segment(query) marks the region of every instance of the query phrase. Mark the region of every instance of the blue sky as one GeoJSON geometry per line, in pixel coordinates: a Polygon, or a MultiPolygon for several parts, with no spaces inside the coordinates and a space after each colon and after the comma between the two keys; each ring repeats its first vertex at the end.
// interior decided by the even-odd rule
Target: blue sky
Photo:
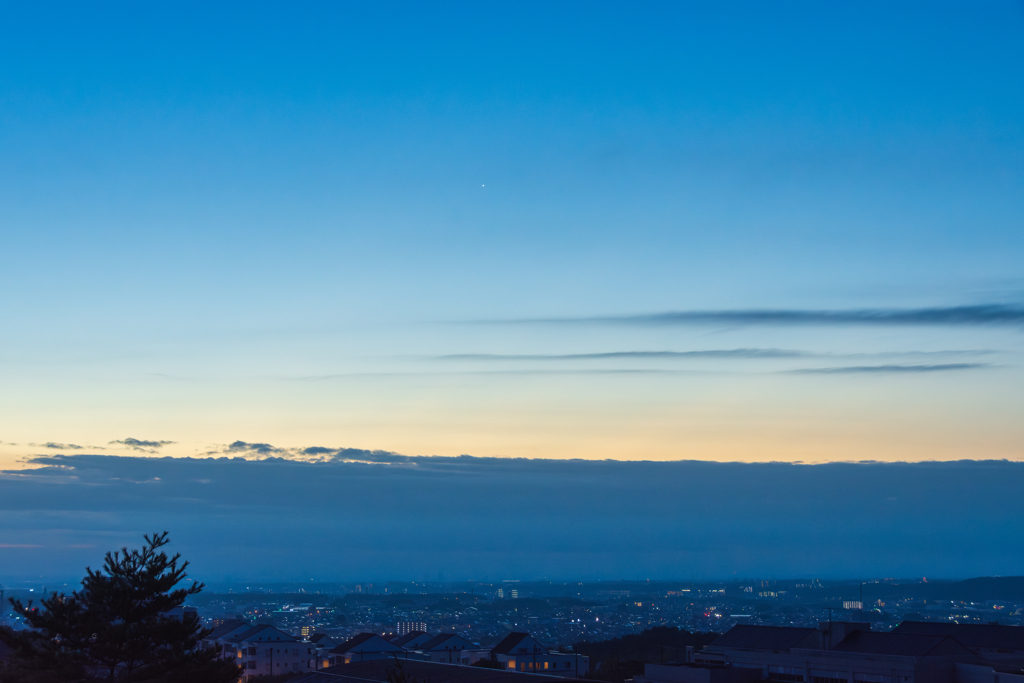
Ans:
{"type": "Polygon", "coordinates": [[[136,453],[121,440],[166,441],[159,453],[198,456],[240,440],[296,449],[317,445],[389,450],[414,455],[805,461],[1020,458],[1024,442],[1021,362],[1024,235],[1024,11],[1019,3],[374,3],[357,4],[8,3],[0,30],[0,317],[0,462],[10,468],[58,443],[104,453],[136,453]],[[800,326],[734,315],[699,322],[643,318],[671,311],[836,311],[941,309],[957,306],[1005,306],[1000,321],[967,316],[951,322],[867,324],[856,316],[836,325],[817,313],[800,326]]]}

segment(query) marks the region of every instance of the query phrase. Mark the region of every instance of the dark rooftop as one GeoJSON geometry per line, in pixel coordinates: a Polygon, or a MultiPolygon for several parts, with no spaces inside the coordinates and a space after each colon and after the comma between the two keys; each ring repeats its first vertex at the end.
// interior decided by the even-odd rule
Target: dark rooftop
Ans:
{"type": "Polygon", "coordinates": [[[737,625],[711,643],[710,647],[719,647],[761,650],[788,650],[802,645],[807,641],[806,646],[810,646],[812,637],[816,639],[817,630],[813,628],[804,628],[754,625],[737,625]]]}
{"type": "Polygon", "coordinates": [[[403,647],[410,641],[423,635],[427,635],[427,632],[418,630],[414,630],[400,636],[391,639],[391,642],[395,644],[403,647]]]}
{"type": "Polygon", "coordinates": [[[3,663],[14,651],[13,649],[2,641],[0,641],[0,663],[3,663]]]}
{"type": "Polygon", "coordinates": [[[525,638],[529,637],[530,633],[520,632],[511,632],[495,646],[491,650],[492,654],[510,654],[512,649],[525,638]]]}
{"type": "Polygon", "coordinates": [[[332,649],[331,652],[338,653],[344,653],[354,651],[362,644],[376,637],[381,639],[386,644],[379,652],[390,652],[394,648],[402,649],[400,647],[388,641],[377,634],[364,632],[357,635],[332,649]]]}
{"type": "Polygon", "coordinates": [[[1009,626],[994,624],[959,624],[953,623],[904,621],[894,629],[892,633],[939,635],[950,636],[969,648],[979,648],[1024,651],[1024,627],[1009,626]]]}
{"type": "Polygon", "coordinates": [[[416,648],[426,651],[430,650],[444,644],[445,642],[454,638],[462,638],[454,633],[445,633],[437,636],[416,648]]]}
{"type": "Polygon", "coordinates": [[[381,659],[335,666],[321,672],[304,674],[290,680],[291,683],[364,683],[368,681],[374,683],[386,683],[388,671],[394,671],[399,664],[404,672],[415,678],[432,683],[555,683],[562,679],[555,676],[499,670],[479,667],[408,660],[381,659]]]}
{"type": "Polygon", "coordinates": [[[972,652],[958,641],[948,636],[884,632],[854,631],[832,648],[832,651],[916,657],[939,656],[973,656],[972,652]]]}
{"type": "Polygon", "coordinates": [[[283,641],[293,642],[298,639],[270,625],[262,624],[254,626],[250,629],[235,635],[228,639],[230,642],[239,642],[252,639],[256,635],[265,630],[270,630],[281,635],[275,636],[268,634],[266,640],[283,641]]]}
{"type": "Polygon", "coordinates": [[[240,620],[227,620],[222,624],[214,628],[206,639],[214,639],[219,638],[241,626],[249,626],[248,622],[240,620]]]}

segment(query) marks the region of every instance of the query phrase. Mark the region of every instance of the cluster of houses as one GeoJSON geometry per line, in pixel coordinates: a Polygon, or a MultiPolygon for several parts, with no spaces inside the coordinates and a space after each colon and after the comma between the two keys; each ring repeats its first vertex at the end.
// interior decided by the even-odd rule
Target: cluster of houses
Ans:
{"type": "Polygon", "coordinates": [[[1024,628],[994,624],[904,621],[892,631],[872,632],[868,622],[820,622],[816,628],[746,625],[737,625],[701,650],[689,651],[685,662],[646,664],[644,676],[635,676],[630,683],[744,683],[763,680],[796,683],[1024,683],[1024,628]]]}
{"type": "Polygon", "coordinates": [[[291,635],[270,625],[253,625],[243,621],[227,621],[213,630],[204,643],[207,647],[218,647],[223,657],[235,660],[243,670],[242,681],[248,681],[258,676],[315,671],[352,663],[379,659],[412,660],[457,665],[486,665],[497,669],[574,678],[586,677],[589,670],[589,657],[553,651],[527,633],[511,632],[491,649],[484,649],[454,633],[432,634],[418,630],[390,638],[372,633],[362,633],[342,642],[320,633],[304,639],[291,635]]]}

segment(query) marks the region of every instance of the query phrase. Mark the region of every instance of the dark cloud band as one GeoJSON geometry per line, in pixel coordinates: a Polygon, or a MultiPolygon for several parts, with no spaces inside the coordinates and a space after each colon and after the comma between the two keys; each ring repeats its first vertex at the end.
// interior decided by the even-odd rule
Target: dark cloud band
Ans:
{"type": "Polygon", "coordinates": [[[930,326],[1024,325],[1024,305],[975,305],[965,306],[901,309],[805,310],[783,309],[764,309],[697,311],[675,311],[634,315],[529,319],[487,322],[546,324],[572,324],[651,325],[774,325],[779,326],[804,325],[930,326]]]}
{"type": "Polygon", "coordinates": [[[192,575],[207,580],[233,578],[416,579],[442,572],[457,578],[588,578],[775,575],[798,576],[962,576],[1017,573],[1024,548],[1024,509],[1014,503],[1024,485],[1024,463],[992,461],[821,464],[541,460],[463,457],[420,457],[373,450],[314,447],[300,449],[323,460],[305,463],[277,455],[257,460],[240,457],[182,458],[81,455],[40,456],[29,463],[37,469],[0,473],[0,558],[27,575],[66,573],[70,577],[101,558],[103,549],[131,543],[151,528],[168,529],[192,565],[192,575]],[[71,544],[96,546],[93,550],[67,551],[71,544]]]}

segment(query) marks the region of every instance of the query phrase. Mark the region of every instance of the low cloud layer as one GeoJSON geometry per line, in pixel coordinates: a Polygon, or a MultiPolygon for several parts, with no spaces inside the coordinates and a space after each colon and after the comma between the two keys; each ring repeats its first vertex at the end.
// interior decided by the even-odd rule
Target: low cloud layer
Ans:
{"type": "Polygon", "coordinates": [[[763,576],[867,577],[886,576],[956,577],[1019,573],[1024,549],[1024,509],[1017,503],[1024,486],[1024,464],[1002,461],[899,464],[827,464],[577,461],[405,456],[389,452],[316,446],[296,450],[293,457],[187,459],[88,455],[39,456],[30,462],[35,469],[0,474],[0,562],[28,576],[79,576],[85,564],[96,565],[106,549],[137,542],[142,533],[166,529],[193,566],[194,575],[204,580],[283,579],[424,579],[442,571],[451,578],[639,578],[763,576]]]}

